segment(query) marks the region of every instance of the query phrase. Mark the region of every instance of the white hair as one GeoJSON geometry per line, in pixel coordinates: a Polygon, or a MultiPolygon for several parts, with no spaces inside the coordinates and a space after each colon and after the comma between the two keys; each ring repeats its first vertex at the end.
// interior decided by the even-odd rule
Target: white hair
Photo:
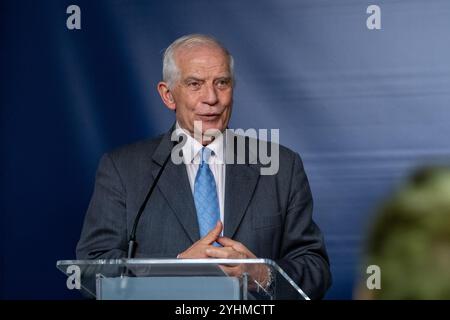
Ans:
{"type": "Polygon", "coordinates": [[[229,64],[229,68],[233,82],[234,84],[234,60],[232,56],[226,48],[217,40],[211,36],[200,34],[190,34],[177,39],[165,50],[163,58],[163,81],[167,83],[169,88],[173,90],[173,88],[180,77],[180,72],[174,57],[175,51],[181,48],[191,48],[199,46],[214,46],[220,48],[225,54],[228,58],[229,64]]]}

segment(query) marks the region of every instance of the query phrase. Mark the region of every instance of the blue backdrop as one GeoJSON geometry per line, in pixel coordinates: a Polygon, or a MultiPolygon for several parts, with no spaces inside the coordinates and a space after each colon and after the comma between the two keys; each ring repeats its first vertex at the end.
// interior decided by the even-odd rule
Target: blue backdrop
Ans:
{"type": "Polygon", "coordinates": [[[0,1],[1,146],[1,252],[0,283],[1,297],[9,299],[60,299],[79,298],[78,294],[66,289],[64,275],[55,269],[56,260],[75,258],[74,251],[93,186],[96,167],[101,155],[114,147],[166,131],[173,120],[173,114],[164,107],[155,89],[160,78],[162,51],[176,38],[184,34],[199,32],[216,36],[230,49],[236,60],[237,87],[231,128],[280,128],[281,143],[300,153],[304,160],[315,200],[315,219],[323,230],[331,259],[334,283],[326,298],[347,299],[352,297],[363,241],[375,207],[414,167],[422,164],[446,161],[450,154],[450,2],[446,0],[401,0],[378,1],[350,0],[211,1],[205,0],[181,1],[105,1],[43,1],[4,1],[0,1]],[[381,7],[381,30],[368,30],[366,9],[370,3],[381,7]],[[68,30],[66,9],[71,3],[81,7],[81,30],[68,30]]]}

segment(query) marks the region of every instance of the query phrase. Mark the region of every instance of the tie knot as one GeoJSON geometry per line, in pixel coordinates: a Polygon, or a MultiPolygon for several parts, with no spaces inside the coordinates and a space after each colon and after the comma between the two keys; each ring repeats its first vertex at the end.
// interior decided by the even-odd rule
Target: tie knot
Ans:
{"type": "Polygon", "coordinates": [[[205,162],[207,164],[210,157],[212,153],[212,150],[206,147],[204,147],[202,148],[201,159],[201,164],[202,166],[205,162]]]}

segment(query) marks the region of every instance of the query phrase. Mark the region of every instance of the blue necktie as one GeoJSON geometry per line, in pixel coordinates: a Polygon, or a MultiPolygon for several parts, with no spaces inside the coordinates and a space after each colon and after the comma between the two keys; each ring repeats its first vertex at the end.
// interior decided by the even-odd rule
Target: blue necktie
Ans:
{"type": "MultiPolygon", "coordinates": [[[[200,232],[200,237],[202,238],[214,228],[220,218],[220,212],[218,199],[215,180],[212,172],[207,162],[212,152],[210,149],[203,147],[201,151],[201,162],[196,175],[194,187],[194,198],[197,214],[200,232]]],[[[214,242],[215,247],[219,245],[214,242]]]]}

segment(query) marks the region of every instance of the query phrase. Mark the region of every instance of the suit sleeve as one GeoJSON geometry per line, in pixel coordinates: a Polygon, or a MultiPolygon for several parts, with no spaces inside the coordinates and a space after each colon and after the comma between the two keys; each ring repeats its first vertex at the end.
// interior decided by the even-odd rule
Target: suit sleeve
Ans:
{"type": "Polygon", "coordinates": [[[126,195],[126,191],[116,167],[113,161],[109,155],[105,154],[100,161],[96,176],[95,188],[85,218],[80,239],[78,243],[76,251],[77,259],[97,259],[102,258],[106,259],[121,258],[126,257],[127,239],[127,230],[126,207],[125,203],[126,195]]]}
{"type": "Polygon", "coordinates": [[[282,269],[286,271],[307,295],[312,299],[322,299],[331,284],[331,276],[328,258],[322,234],[319,228],[312,219],[313,201],[309,183],[304,170],[302,162],[298,154],[296,154],[293,163],[289,194],[281,246],[280,259],[276,261],[282,269]]]}

